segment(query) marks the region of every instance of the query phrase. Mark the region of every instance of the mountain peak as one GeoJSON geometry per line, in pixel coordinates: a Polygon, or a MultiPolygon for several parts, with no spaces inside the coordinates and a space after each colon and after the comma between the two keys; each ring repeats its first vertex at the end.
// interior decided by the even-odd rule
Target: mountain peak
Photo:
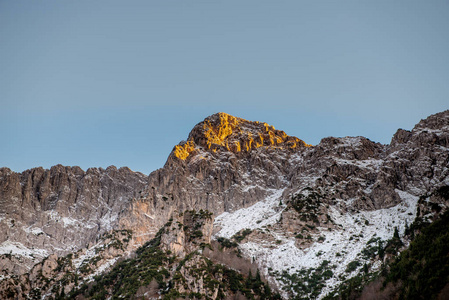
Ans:
{"type": "Polygon", "coordinates": [[[449,126],[449,110],[448,110],[441,112],[431,115],[428,117],[420,121],[414,128],[415,131],[417,131],[425,129],[432,130],[436,130],[447,129],[449,126]]]}
{"type": "Polygon", "coordinates": [[[190,133],[187,141],[182,142],[174,148],[173,153],[178,158],[184,160],[197,148],[212,152],[223,151],[230,151],[234,153],[245,152],[249,152],[254,149],[265,146],[268,147],[275,147],[289,149],[298,149],[311,146],[296,137],[289,136],[283,131],[277,130],[272,126],[264,122],[250,121],[230,115],[226,113],[221,112],[212,115],[206,118],[195,126],[190,133]]]}

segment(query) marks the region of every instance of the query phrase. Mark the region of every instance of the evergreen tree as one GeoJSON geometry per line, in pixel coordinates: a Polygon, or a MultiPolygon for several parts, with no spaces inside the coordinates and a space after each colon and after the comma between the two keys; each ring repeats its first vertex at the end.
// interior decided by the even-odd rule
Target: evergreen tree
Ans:
{"type": "Polygon", "coordinates": [[[255,276],[256,281],[260,281],[261,279],[260,273],[259,270],[257,270],[256,277],[255,276]]]}
{"type": "Polygon", "coordinates": [[[382,259],[384,258],[385,251],[383,245],[381,241],[379,241],[378,244],[378,250],[379,258],[382,259]]]}
{"type": "Polygon", "coordinates": [[[245,284],[247,289],[252,289],[252,275],[251,270],[250,270],[245,284]]]}
{"type": "Polygon", "coordinates": [[[395,227],[394,232],[393,238],[394,237],[396,239],[400,239],[398,229],[399,228],[395,227]]]}
{"type": "Polygon", "coordinates": [[[259,289],[262,284],[263,284],[261,278],[259,270],[258,269],[254,280],[253,287],[255,289],[259,289]]]}

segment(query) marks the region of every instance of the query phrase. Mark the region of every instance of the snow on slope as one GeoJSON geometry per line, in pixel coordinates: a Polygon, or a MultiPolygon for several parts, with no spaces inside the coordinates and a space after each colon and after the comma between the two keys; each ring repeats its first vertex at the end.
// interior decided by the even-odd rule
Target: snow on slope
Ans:
{"type": "Polygon", "coordinates": [[[48,251],[44,249],[40,249],[34,248],[31,249],[26,247],[21,243],[17,242],[12,242],[8,240],[0,244],[0,255],[2,254],[23,256],[28,258],[33,259],[37,257],[42,258],[48,256],[48,251]]]}
{"type": "Polygon", "coordinates": [[[277,190],[271,189],[272,194],[262,201],[260,201],[253,205],[247,208],[243,208],[233,212],[233,213],[226,212],[218,216],[215,220],[214,226],[221,227],[221,230],[215,236],[230,238],[242,229],[253,229],[257,228],[278,222],[282,212],[279,208],[279,202],[284,189],[277,190]]]}
{"type": "MultiPolygon", "coordinates": [[[[311,246],[302,250],[295,246],[295,238],[289,238],[281,232],[271,232],[276,237],[276,243],[266,241],[242,243],[239,247],[244,255],[255,260],[266,277],[273,283],[282,288],[284,284],[275,276],[269,275],[277,271],[281,274],[285,269],[290,275],[302,270],[319,267],[325,260],[330,261],[334,265],[332,277],[327,280],[318,298],[322,298],[345,279],[355,276],[366,260],[361,256],[361,252],[374,237],[384,241],[391,239],[396,227],[401,235],[404,231],[407,224],[411,224],[415,217],[418,198],[400,190],[395,190],[404,201],[393,207],[372,211],[362,211],[355,213],[342,213],[336,207],[330,206],[329,213],[335,225],[335,229],[317,228],[320,232],[312,237],[314,241],[311,246]],[[347,272],[347,268],[350,263],[356,260],[360,262],[360,266],[352,272],[347,272]],[[319,237],[324,238],[324,241],[318,241],[319,237]]],[[[279,206],[283,190],[273,191],[271,195],[264,200],[257,203],[250,207],[238,210],[232,213],[224,213],[216,218],[215,225],[222,229],[214,236],[230,238],[236,233],[243,229],[256,229],[278,222],[284,207],[279,206]]],[[[371,267],[375,269],[380,267],[379,261],[371,267]]],[[[288,297],[287,293],[283,292],[284,299],[288,297]]]]}

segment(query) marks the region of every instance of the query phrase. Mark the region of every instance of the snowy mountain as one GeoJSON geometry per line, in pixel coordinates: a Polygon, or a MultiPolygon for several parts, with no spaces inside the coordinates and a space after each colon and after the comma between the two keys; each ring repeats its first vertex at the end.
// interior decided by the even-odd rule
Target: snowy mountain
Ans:
{"type": "MultiPolygon", "coordinates": [[[[269,297],[318,299],[334,294],[345,280],[363,273],[379,272],[389,259],[408,247],[411,239],[407,232],[415,222],[432,222],[448,208],[449,200],[443,192],[449,184],[449,110],[424,119],[410,131],[399,129],[388,146],[361,137],[325,138],[314,147],[265,123],[249,121],[221,113],[210,116],[193,128],[187,139],[174,147],[164,167],[146,176],[126,168],[90,169],[85,172],[77,167],[54,166],[51,170],[34,169],[18,174],[6,168],[0,169],[0,295],[4,298],[98,297],[87,288],[100,280],[99,274],[112,274],[126,262],[144,264],[139,255],[165,255],[169,260],[158,260],[157,269],[146,267],[149,273],[136,279],[134,285],[117,290],[112,287],[103,289],[105,295],[140,295],[147,298],[179,296],[205,298],[269,297]],[[185,212],[205,221],[201,223],[184,216],[185,212]],[[184,266],[202,271],[197,275],[190,273],[184,266]]],[[[122,279],[111,277],[118,287],[122,279]]]]}

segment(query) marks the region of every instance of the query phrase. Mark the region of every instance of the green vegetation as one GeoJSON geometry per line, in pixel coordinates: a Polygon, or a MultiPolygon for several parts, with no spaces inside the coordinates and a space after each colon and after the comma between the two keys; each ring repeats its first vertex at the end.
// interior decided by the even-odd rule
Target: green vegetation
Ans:
{"type": "Polygon", "coordinates": [[[380,237],[370,239],[367,243],[367,246],[361,251],[362,255],[362,258],[367,260],[370,259],[375,258],[378,254],[381,259],[382,258],[383,258],[384,249],[383,242],[380,237]]]}
{"type": "Polygon", "coordinates": [[[240,242],[244,239],[250,234],[252,233],[252,230],[250,229],[245,229],[240,231],[231,237],[232,240],[222,237],[218,237],[217,240],[220,244],[222,248],[236,248],[240,242]]]}
{"type": "Polygon", "coordinates": [[[245,230],[241,231],[233,236],[232,238],[237,241],[238,244],[240,242],[250,234],[251,234],[252,230],[250,229],[243,229],[245,230]]]}
{"type": "MultiPolygon", "coordinates": [[[[82,296],[89,299],[133,299],[145,292],[149,292],[165,300],[182,298],[187,299],[208,299],[217,290],[217,299],[224,299],[231,295],[241,294],[248,299],[280,299],[280,295],[275,295],[268,286],[261,278],[258,272],[255,277],[243,275],[220,264],[216,264],[204,256],[198,249],[211,246],[203,243],[198,245],[197,249],[186,255],[182,260],[174,255],[169,251],[162,251],[161,242],[162,236],[170,233],[172,228],[183,229],[190,236],[191,244],[197,244],[194,239],[203,237],[203,233],[200,229],[204,226],[204,220],[212,216],[206,211],[194,212],[190,211],[184,213],[184,219],[190,228],[178,222],[174,224],[172,219],[157,233],[155,238],[145,244],[137,250],[133,258],[120,261],[107,273],[100,276],[95,276],[93,282],[84,284],[73,290],[67,295],[61,296],[62,290],[59,285],[55,288],[54,295],[58,295],[57,299],[72,299],[78,296],[82,296]],[[200,294],[197,285],[201,281],[205,290],[205,294],[200,294]]],[[[252,230],[244,230],[232,238],[241,242],[252,230]]],[[[227,246],[233,246],[236,242],[221,238],[221,244],[227,246]]]]}
{"type": "Polygon", "coordinates": [[[385,249],[385,252],[389,254],[396,255],[399,251],[403,244],[399,236],[398,229],[395,227],[393,238],[388,241],[387,242],[385,249]]]}
{"type": "MultiPolygon", "coordinates": [[[[417,217],[415,221],[406,231],[406,235],[413,238],[416,233],[420,232],[411,242],[409,248],[405,250],[398,256],[393,256],[402,244],[396,229],[393,238],[386,243],[385,247],[382,246],[382,241],[378,238],[370,240],[362,253],[363,257],[367,258],[377,254],[382,258],[384,253],[394,254],[389,262],[377,273],[369,273],[369,268],[365,263],[362,273],[344,282],[332,293],[328,295],[323,299],[357,299],[361,294],[365,287],[369,285],[369,292],[373,299],[379,295],[386,299],[437,299],[441,292],[449,283],[449,210],[437,220],[430,224],[417,217]]],[[[447,189],[441,189],[437,192],[445,193],[447,189]]]]}
{"type": "Polygon", "coordinates": [[[189,213],[191,217],[194,221],[196,221],[200,219],[204,220],[209,219],[211,219],[213,214],[214,213],[210,212],[207,210],[200,209],[199,211],[193,210],[187,211],[184,213],[189,213]]]}
{"type": "Polygon", "coordinates": [[[441,197],[446,200],[449,200],[449,186],[443,186],[439,188],[438,188],[435,193],[437,195],[441,197]]]}
{"type": "Polygon", "coordinates": [[[72,260],[73,254],[71,253],[64,257],[60,257],[57,259],[57,263],[58,265],[55,270],[57,272],[63,271],[64,269],[69,268],[72,266],[72,260]]]}
{"type": "MultiPolygon", "coordinates": [[[[389,273],[387,274],[384,286],[389,282],[397,283],[401,281],[400,299],[435,299],[438,294],[449,281],[449,211],[441,215],[441,218],[423,229],[420,235],[418,235],[407,250],[403,251],[397,259],[391,264],[389,273]]],[[[447,191],[444,188],[443,192],[447,191]]]]}
{"type": "Polygon", "coordinates": [[[359,261],[355,260],[351,262],[350,262],[347,267],[345,271],[347,273],[349,273],[354,271],[362,264],[359,261]]]}
{"type": "Polygon", "coordinates": [[[165,227],[159,231],[154,239],[146,243],[136,251],[137,257],[132,259],[125,260],[115,265],[113,269],[108,273],[102,276],[96,276],[94,285],[92,286],[86,284],[82,285],[80,289],[72,291],[69,297],[73,298],[78,295],[82,294],[92,299],[105,299],[107,295],[112,295],[112,299],[117,299],[122,297],[129,298],[135,294],[140,286],[149,285],[154,278],[162,288],[165,284],[165,279],[170,275],[164,267],[173,259],[168,252],[164,252],[157,247],[160,245],[160,239],[165,229],[165,227]]]}
{"type": "Polygon", "coordinates": [[[333,270],[334,266],[330,266],[330,261],[324,260],[318,268],[303,269],[293,274],[289,274],[285,269],[282,273],[275,271],[270,274],[275,276],[284,284],[283,289],[285,291],[289,294],[289,299],[315,299],[321,292],[324,287],[324,282],[333,276],[333,270]]]}
{"type": "Polygon", "coordinates": [[[220,244],[222,248],[234,248],[238,246],[238,244],[237,243],[230,240],[226,238],[220,237],[218,237],[217,240],[220,244]]]}
{"type": "MultiPolygon", "coordinates": [[[[196,253],[183,263],[187,265],[185,269],[190,276],[198,279],[202,278],[204,285],[208,290],[213,291],[218,288],[217,299],[225,299],[230,292],[235,293],[240,292],[248,299],[280,299],[280,295],[274,295],[268,285],[262,281],[259,271],[253,278],[251,273],[246,277],[236,271],[219,264],[215,264],[207,258],[196,253]],[[197,256],[199,258],[199,262],[195,264],[189,263],[193,260],[193,256],[197,256]]],[[[179,271],[176,280],[172,281],[171,285],[175,286],[184,279],[179,271]]],[[[179,297],[185,297],[189,299],[193,296],[191,293],[178,293],[172,292],[179,297]]],[[[208,295],[204,295],[196,293],[194,296],[198,299],[209,299],[208,295]]],[[[167,296],[164,296],[164,299],[173,299],[167,296]]],[[[187,287],[185,283],[183,287],[187,287]]]]}
{"type": "Polygon", "coordinates": [[[319,223],[318,217],[319,209],[321,202],[322,195],[317,192],[307,188],[307,196],[301,193],[298,193],[292,196],[291,200],[289,201],[289,205],[298,213],[300,220],[307,222],[307,221],[311,221],[315,223],[319,223]]]}
{"type": "MultiPolygon", "coordinates": [[[[322,300],[347,299],[357,299],[360,295],[363,289],[364,285],[372,280],[376,276],[370,275],[360,275],[360,274],[356,276],[344,281],[338,288],[331,293],[325,296],[322,300]]],[[[376,299],[375,297],[371,299],[376,299]]]]}
{"type": "Polygon", "coordinates": [[[113,231],[102,235],[100,239],[104,240],[105,241],[110,239],[111,241],[105,245],[99,248],[95,249],[96,254],[106,249],[113,248],[118,249],[124,251],[124,243],[128,243],[131,240],[132,236],[132,231],[130,230],[115,230],[113,231]]]}
{"type": "Polygon", "coordinates": [[[190,236],[192,239],[199,238],[203,237],[203,234],[201,230],[195,230],[190,236]]]}

